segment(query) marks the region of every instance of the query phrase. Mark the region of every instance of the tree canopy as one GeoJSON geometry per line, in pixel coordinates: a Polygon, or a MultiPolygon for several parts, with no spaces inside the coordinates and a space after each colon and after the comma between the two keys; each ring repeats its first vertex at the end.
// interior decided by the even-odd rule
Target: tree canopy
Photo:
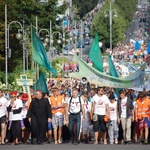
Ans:
{"type": "MultiPolygon", "coordinates": [[[[121,0],[114,0],[116,1],[112,3],[112,10],[116,10],[117,14],[117,17],[113,16],[115,15],[114,11],[112,11],[112,40],[113,46],[115,46],[123,41],[125,36],[124,35],[126,31],[129,26],[129,23],[131,20],[135,11],[138,0],[134,0],[132,1],[128,0],[124,2],[121,0]],[[133,6],[130,6],[131,5],[133,6]]],[[[110,30],[109,19],[110,21],[109,11],[107,11],[107,16],[109,17],[105,17],[104,11],[110,8],[110,0],[106,1],[102,8],[99,11],[96,16],[93,20],[92,26],[91,33],[93,36],[97,33],[99,34],[99,40],[102,42],[109,43],[110,41],[110,30]]]]}
{"type": "Polygon", "coordinates": [[[86,14],[96,7],[96,6],[99,1],[100,0],[73,0],[73,5],[76,5],[78,10],[78,12],[80,16],[80,18],[83,18],[85,14],[86,14]]]}
{"type": "MultiPolygon", "coordinates": [[[[45,28],[49,30],[49,24],[50,20],[52,21],[52,25],[54,32],[56,29],[56,20],[57,14],[63,14],[66,9],[66,6],[64,5],[57,7],[57,0],[49,0],[46,4],[42,4],[41,5],[40,0],[7,0],[6,2],[4,1],[0,1],[0,7],[1,11],[0,18],[0,29],[1,27],[0,36],[1,40],[0,41],[0,70],[3,71],[5,70],[5,4],[7,4],[7,12],[8,24],[13,21],[17,21],[21,23],[23,26],[23,19],[24,21],[24,28],[26,29],[29,25],[33,24],[35,27],[36,23],[36,16],[38,16],[38,23],[39,29],[41,28],[45,28]]],[[[21,27],[17,24],[13,23],[10,26],[9,31],[10,35],[9,36],[9,46],[11,50],[11,58],[12,59],[8,58],[8,73],[11,73],[18,64],[22,64],[23,50],[22,45],[22,41],[17,40],[15,37],[18,32],[18,29],[21,27]]]]}

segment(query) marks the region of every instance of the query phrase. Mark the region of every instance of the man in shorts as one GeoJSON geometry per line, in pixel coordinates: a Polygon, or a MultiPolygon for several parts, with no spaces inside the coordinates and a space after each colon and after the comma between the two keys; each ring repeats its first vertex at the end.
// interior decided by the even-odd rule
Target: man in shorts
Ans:
{"type": "Polygon", "coordinates": [[[50,101],[52,112],[52,124],[54,131],[54,136],[55,144],[60,144],[62,143],[61,139],[62,135],[62,129],[64,121],[64,108],[65,110],[64,100],[62,96],[60,94],[58,88],[53,88],[52,91],[53,95],[54,96],[50,97],[50,101]],[[57,130],[58,128],[58,132],[57,134],[57,130]],[[58,139],[57,137],[58,134],[58,139]]]}
{"type": "Polygon", "coordinates": [[[108,104],[109,100],[107,96],[105,94],[104,96],[104,91],[103,87],[99,87],[97,91],[97,94],[93,96],[92,101],[91,116],[91,120],[93,120],[93,124],[95,140],[94,144],[98,144],[98,136],[100,132],[100,142],[103,137],[104,139],[104,144],[107,144],[106,135],[107,131],[106,133],[106,124],[104,120],[104,118],[106,115],[109,119],[109,108],[108,104]]]}

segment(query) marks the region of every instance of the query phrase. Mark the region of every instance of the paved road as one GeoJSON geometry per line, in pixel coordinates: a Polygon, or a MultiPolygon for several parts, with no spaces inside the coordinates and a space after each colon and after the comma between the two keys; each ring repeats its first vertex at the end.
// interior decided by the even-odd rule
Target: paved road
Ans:
{"type": "MultiPolygon", "coordinates": [[[[129,43],[130,41],[130,39],[134,39],[135,41],[136,35],[137,34],[135,34],[138,29],[139,29],[139,25],[141,25],[141,28],[144,29],[145,27],[143,22],[141,23],[140,24],[139,19],[137,15],[136,16],[136,11],[135,13],[132,20],[130,24],[130,26],[126,32],[126,41],[124,42],[129,43]]],[[[144,11],[142,11],[142,7],[141,9],[138,9],[136,10],[143,14],[148,14],[148,10],[147,9],[144,11]]],[[[141,5],[142,5],[148,2],[148,0],[139,0],[138,4],[141,5]]],[[[146,42],[150,39],[148,37],[145,37],[145,42],[146,42]]]]}
{"type": "Polygon", "coordinates": [[[76,150],[74,149],[83,150],[148,150],[150,149],[150,145],[133,145],[135,144],[127,145],[104,145],[100,144],[102,145],[85,144],[74,145],[70,144],[62,144],[58,145],[50,144],[46,144],[42,145],[19,145],[15,146],[11,145],[6,145],[4,146],[0,145],[0,150],[11,150],[9,149],[14,150],[51,150],[49,149],[58,150],[76,150]]]}

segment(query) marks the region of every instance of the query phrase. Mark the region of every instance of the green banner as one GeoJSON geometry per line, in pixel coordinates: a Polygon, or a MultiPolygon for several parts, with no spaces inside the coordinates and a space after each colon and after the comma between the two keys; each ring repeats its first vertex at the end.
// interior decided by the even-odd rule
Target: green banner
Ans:
{"type": "Polygon", "coordinates": [[[97,85],[109,87],[118,88],[130,88],[137,87],[143,84],[144,82],[145,68],[145,64],[144,64],[133,74],[125,78],[123,78],[113,77],[104,73],[102,73],[89,65],[86,63],[81,59],[77,56],[75,54],[74,59],[74,61],[78,62],[80,68],[78,73],[70,73],[70,76],[75,78],[80,79],[83,77],[86,77],[89,82],[97,85]]]}

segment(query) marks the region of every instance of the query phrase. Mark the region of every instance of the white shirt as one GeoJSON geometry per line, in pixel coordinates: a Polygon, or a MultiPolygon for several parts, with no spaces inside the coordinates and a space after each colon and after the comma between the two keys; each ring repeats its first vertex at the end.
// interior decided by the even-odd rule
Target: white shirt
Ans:
{"type": "Polygon", "coordinates": [[[5,116],[7,111],[7,107],[10,106],[8,104],[8,100],[6,98],[2,97],[0,99],[0,118],[3,116],[5,116]]]}
{"type": "Polygon", "coordinates": [[[122,110],[121,116],[122,118],[126,118],[127,114],[126,116],[126,109],[127,97],[123,98],[125,99],[121,99],[121,112],[122,110]]]}
{"type": "Polygon", "coordinates": [[[23,119],[22,116],[22,112],[21,112],[17,114],[13,114],[13,110],[16,110],[20,108],[23,108],[22,100],[18,99],[16,99],[13,104],[12,106],[12,110],[9,114],[9,120],[15,121],[18,120],[22,120],[23,119]]]}
{"type": "Polygon", "coordinates": [[[96,94],[97,95],[93,96],[92,100],[93,98],[94,107],[95,105],[94,112],[95,114],[100,115],[106,115],[106,104],[108,104],[109,100],[107,96],[106,95],[102,95],[101,97],[96,94]]]}
{"type": "Polygon", "coordinates": [[[27,118],[27,114],[28,110],[27,105],[28,107],[27,102],[27,100],[24,104],[22,101],[23,105],[22,112],[22,116],[23,120],[25,118],[27,118]]]}
{"type": "Polygon", "coordinates": [[[85,114],[85,118],[88,118],[89,114],[89,113],[91,110],[91,102],[87,101],[88,102],[85,101],[83,105],[84,105],[85,114]]]}
{"type": "Polygon", "coordinates": [[[69,106],[69,111],[68,109],[69,113],[76,113],[81,112],[79,111],[83,108],[81,108],[84,102],[83,101],[83,100],[80,96],[81,103],[81,107],[80,106],[79,97],[75,98],[72,97],[72,101],[71,98],[68,98],[67,104],[68,102],[69,106]],[[71,104],[70,102],[71,99],[71,104]]]}
{"type": "Polygon", "coordinates": [[[109,105],[110,115],[110,120],[117,120],[117,102],[116,101],[113,103],[109,102],[108,105],[109,105]]]}

